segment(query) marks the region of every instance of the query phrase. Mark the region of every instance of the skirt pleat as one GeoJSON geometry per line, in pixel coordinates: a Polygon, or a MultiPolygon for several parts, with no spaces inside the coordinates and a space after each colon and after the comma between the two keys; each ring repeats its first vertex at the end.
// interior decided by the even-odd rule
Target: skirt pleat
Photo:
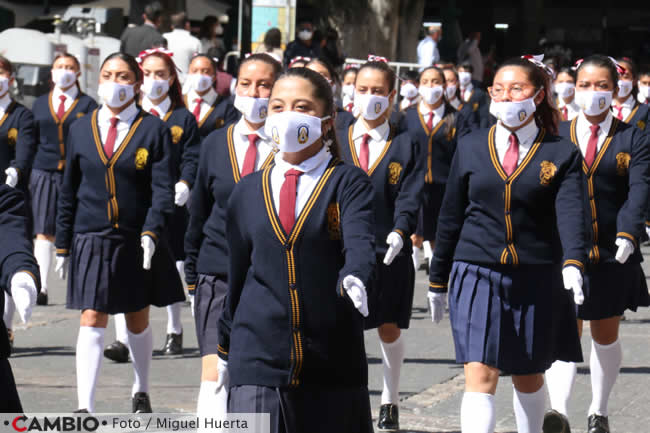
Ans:
{"type": "Polygon", "coordinates": [[[56,224],[57,204],[58,196],[62,182],[63,172],[56,172],[32,169],[29,182],[29,191],[31,200],[31,212],[33,219],[33,229],[34,235],[39,234],[55,236],[56,232],[56,224]]]}
{"type": "Polygon", "coordinates": [[[199,274],[195,292],[195,310],[194,315],[196,332],[201,356],[213,354],[217,354],[217,347],[219,343],[218,328],[218,324],[223,311],[224,301],[227,293],[228,287],[224,278],[210,275],[199,274]]]}

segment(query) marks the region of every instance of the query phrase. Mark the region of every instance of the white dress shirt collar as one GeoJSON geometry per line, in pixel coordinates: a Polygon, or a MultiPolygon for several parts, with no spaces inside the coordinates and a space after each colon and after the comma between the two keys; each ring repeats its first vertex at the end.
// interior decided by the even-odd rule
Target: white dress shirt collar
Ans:
{"type": "MultiPolygon", "coordinates": [[[[53,89],[53,101],[56,101],[58,103],[60,95],[66,95],[66,103],[69,101],[74,101],[79,94],[79,90],[76,84],[66,90],[62,91],[59,87],[55,86],[53,89]]],[[[56,108],[58,106],[55,106],[55,110],[56,108]]]]}
{"type": "MultiPolygon", "coordinates": [[[[518,164],[522,163],[531,148],[538,133],[539,129],[534,120],[533,121],[514,132],[518,140],[519,145],[518,150],[518,164]]],[[[503,164],[506,152],[509,147],[509,137],[513,133],[509,130],[499,121],[496,126],[495,141],[496,148],[499,161],[503,164]]]]}
{"type": "MultiPolygon", "coordinates": [[[[584,147],[583,154],[586,152],[586,148],[591,132],[590,128],[592,124],[587,120],[585,115],[582,111],[577,117],[576,132],[578,143],[581,149],[584,147]]],[[[610,111],[606,117],[599,125],[599,129],[598,150],[600,147],[609,133],[614,117],[610,111]]]]}
{"type": "Polygon", "coordinates": [[[312,172],[317,171],[329,162],[332,157],[328,147],[324,145],[318,153],[297,165],[294,165],[284,160],[283,157],[284,152],[278,152],[275,157],[275,164],[277,169],[283,174],[290,169],[294,169],[302,172],[308,174],[312,172]]]}
{"type": "Polygon", "coordinates": [[[247,140],[247,135],[255,134],[259,136],[261,140],[267,142],[269,137],[265,134],[264,125],[256,130],[251,130],[245,120],[243,116],[242,116],[239,121],[235,124],[234,129],[234,133],[241,136],[247,140]]]}
{"type": "Polygon", "coordinates": [[[369,134],[371,138],[375,141],[379,142],[386,141],[390,132],[390,126],[387,120],[377,127],[369,131],[365,123],[359,120],[354,123],[353,130],[353,141],[362,138],[365,133],[369,134]]]}
{"type": "Polygon", "coordinates": [[[214,104],[218,96],[217,92],[211,87],[205,95],[199,96],[195,90],[190,90],[187,95],[187,99],[188,105],[194,106],[194,102],[197,98],[201,98],[203,101],[202,103],[210,106],[214,104]]]}
{"type": "MultiPolygon", "coordinates": [[[[134,101],[127,107],[119,113],[116,117],[122,122],[131,123],[140,110],[134,101]]],[[[102,105],[99,110],[98,115],[98,123],[107,124],[113,116],[113,114],[106,105],[102,105]]]]}
{"type": "Polygon", "coordinates": [[[10,92],[8,92],[1,98],[0,99],[0,112],[5,113],[8,108],[12,101],[12,100],[10,96],[10,92]]]}
{"type": "Polygon", "coordinates": [[[142,107],[146,112],[150,112],[152,108],[158,113],[158,117],[162,119],[166,114],[169,110],[171,106],[171,100],[169,96],[165,97],[158,105],[154,105],[152,101],[145,95],[142,100],[142,107]]]}
{"type": "MultiPolygon", "coordinates": [[[[444,116],[445,112],[445,105],[443,102],[440,106],[433,110],[434,115],[434,119],[440,119],[444,116]]],[[[419,104],[419,111],[427,122],[428,116],[431,111],[422,101],[419,104]]],[[[434,124],[437,123],[434,120],[434,124]]]]}

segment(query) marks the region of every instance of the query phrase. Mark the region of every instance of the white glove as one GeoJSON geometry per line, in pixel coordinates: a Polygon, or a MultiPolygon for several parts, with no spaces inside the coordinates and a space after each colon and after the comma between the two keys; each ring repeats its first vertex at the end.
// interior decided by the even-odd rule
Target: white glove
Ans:
{"type": "Polygon", "coordinates": [[[12,188],[16,186],[18,182],[18,173],[16,169],[12,167],[10,167],[5,170],[6,177],[6,181],[5,183],[12,188]]]}
{"type": "Polygon", "coordinates": [[[227,391],[229,387],[229,375],[227,367],[228,362],[220,358],[219,357],[217,366],[218,376],[215,393],[219,393],[223,387],[227,391]]]}
{"type": "Polygon", "coordinates": [[[383,261],[386,266],[390,265],[394,259],[400,252],[403,246],[403,241],[402,237],[399,233],[392,231],[387,237],[386,242],[389,246],[383,261]]]}
{"type": "Polygon", "coordinates": [[[650,239],[650,226],[646,226],[645,229],[647,235],[650,239]]]}
{"type": "Polygon", "coordinates": [[[31,275],[25,272],[18,272],[12,276],[10,284],[12,297],[21,319],[23,323],[27,323],[31,316],[33,307],[36,303],[37,293],[36,283],[31,275]]]}
{"type": "Polygon", "coordinates": [[[584,294],[582,289],[583,285],[583,278],[581,273],[579,269],[573,266],[567,266],[562,269],[562,274],[564,286],[566,290],[572,290],[574,295],[574,301],[576,305],[582,305],[584,301],[584,294]]]}
{"type": "Polygon", "coordinates": [[[188,297],[190,302],[191,314],[193,318],[195,315],[195,309],[194,311],[195,305],[195,295],[192,295],[188,294],[188,297]]]}
{"type": "Polygon", "coordinates": [[[630,240],[622,238],[616,238],[615,243],[618,247],[615,258],[619,263],[623,264],[627,261],[629,257],[635,250],[634,245],[630,240]]]}
{"type": "Polygon", "coordinates": [[[361,281],[357,278],[351,275],[347,275],[344,279],[342,283],[347,295],[352,301],[355,308],[366,318],[369,314],[366,289],[361,281]]]}
{"type": "Polygon", "coordinates": [[[56,257],[55,266],[55,271],[59,277],[63,280],[65,280],[68,272],[69,264],[69,257],[58,256],[56,257]]]}
{"type": "Polygon", "coordinates": [[[427,295],[431,314],[432,322],[436,323],[436,324],[440,322],[444,316],[445,309],[446,305],[447,297],[445,293],[428,292],[427,295]]]}
{"type": "Polygon", "coordinates": [[[188,186],[183,182],[179,182],[175,184],[175,205],[180,207],[185,206],[189,198],[190,194],[190,190],[188,186]]]}
{"type": "Polygon", "coordinates": [[[145,235],[141,237],[141,246],[143,250],[143,268],[146,270],[150,270],[151,266],[151,261],[155,251],[156,246],[154,241],[149,235],[145,235]]]}

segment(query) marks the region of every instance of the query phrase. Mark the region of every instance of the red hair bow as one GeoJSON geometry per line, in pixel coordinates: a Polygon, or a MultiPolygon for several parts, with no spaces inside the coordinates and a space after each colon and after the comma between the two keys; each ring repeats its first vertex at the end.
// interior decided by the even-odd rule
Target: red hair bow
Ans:
{"type": "Polygon", "coordinates": [[[360,67],[360,65],[355,63],[349,63],[344,66],[344,70],[346,71],[353,68],[359,69],[360,67]]]}
{"type": "Polygon", "coordinates": [[[290,69],[290,67],[297,62],[303,62],[307,63],[312,60],[311,59],[310,57],[298,56],[293,58],[292,58],[288,65],[290,69]]]}
{"type": "Polygon", "coordinates": [[[539,55],[524,55],[520,58],[527,60],[535,65],[541,69],[551,77],[554,77],[555,73],[553,69],[547,65],[543,64],[544,55],[543,54],[539,55]]]}
{"type": "Polygon", "coordinates": [[[166,55],[171,58],[173,56],[173,52],[165,48],[161,47],[155,47],[157,48],[152,48],[141,51],[138,55],[136,59],[136,61],[140,64],[142,63],[145,58],[152,54],[156,53],[160,53],[166,55]]]}
{"type": "Polygon", "coordinates": [[[369,63],[370,62],[377,62],[388,63],[388,59],[385,57],[369,54],[367,59],[369,63]]]}
{"type": "Polygon", "coordinates": [[[613,57],[609,56],[608,57],[610,60],[615,66],[619,75],[621,75],[625,74],[627,70],[616,61],[613,57]]]}

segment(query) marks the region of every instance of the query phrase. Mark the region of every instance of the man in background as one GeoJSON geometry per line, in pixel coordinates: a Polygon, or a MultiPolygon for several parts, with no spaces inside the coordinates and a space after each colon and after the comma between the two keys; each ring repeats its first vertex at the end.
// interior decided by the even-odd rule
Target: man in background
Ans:
{"type": "Polygon", "coordinates": [[[441,38],[442,34],[442,30],[440,25],[433,25],[428,28],[428,35],[419,42],[417,49],[418,63],[420,66],[420,71],[427,67],[431,66],[440,60],[440,54],[437,45],[441,38]]]}
{"type": "Polygon", "coordinates": [[[483,82],[484,76],[484,63],[482,55],[479,48],[479,44],[481,39],[481,32],[470,32],[467,38],[461,45],[458,50],[457,56],[458,58],[458,64],[462,64],[467,63],[471,64],[473,70],[472,75],[472,79],[479,84],[483,82]]]}
{"type": "Polygon", "coordinates": [[[318,58],[321,54],[321,47],[313,40],[314,32],[312,23],[308,22],[302,22],[298,25],[297,32],[297,39],[288,44],[284,54],[284,66],[286,67],[293,58],[301,56],[311,58],[318,58]]]}
{"type": "Polygon", "coordinates": [[[121,37],[121,46],[120,51],[136,57],[141,51],[157,46],[161,46],[161,40],[164,39],[158,29],[160,25],[162,17],[163,9],[160,2],[156,1],[146,5],[143,14],[144,23],[139,26],[130,26],[125,29],[121,37]]]}
{"type": "Polygon", "coordinates": [[[162,34],[168,43],[167,48],[173,52],[173,58],[174,62],[180,71],[180,78],[183,82],[188,71],[190,60],[195,53],[200,53],[202,49],[201,41],[197,38],[191,35],[190,30],[190,24],[185,12],[180,12],[171,16],[171,21],[172,31],[168,33],[162,34]]]}

